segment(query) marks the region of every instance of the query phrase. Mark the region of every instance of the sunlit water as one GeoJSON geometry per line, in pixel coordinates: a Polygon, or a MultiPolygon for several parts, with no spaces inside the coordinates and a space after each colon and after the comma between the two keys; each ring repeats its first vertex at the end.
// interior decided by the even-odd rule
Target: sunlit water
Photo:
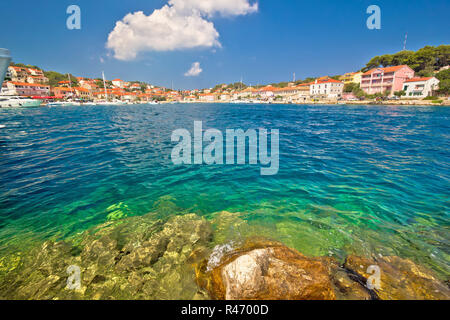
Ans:
{"type": "Polygon", "coordinates": [[[214,220],[220,236],[215,238],[218,243],[246,237],[252,232],[282,241],[308,255],[330,255],[341,259],[350,253],[366,255],[399,255],[429,266],[445,277],[449,275],[450,133],[450,107],[332,106],[190,104],[180,105],[91,106],[24,109],[0,109],[0,123],[6,127],[0,130],[0,255],[49,239],[64,239],[108,220],[143,214],[160,209],[161,201],[173,202],[177,206],[164,206],[161,215],[180,214],[180,209],[214,219],[214,213],[225,211],[234,213],[230,219],[243,219],[250,228],[234,228],[235,223],[214,220]],[[274,176],[260,176],[260,166],[214,165],[174,166],[170,158],[172,149],[171,134],[174,129],[185,128],[192,132],[194,120],[202,120],[204,129],[254,129],[263,128],[280,130],[280,172],[274,176]]]}

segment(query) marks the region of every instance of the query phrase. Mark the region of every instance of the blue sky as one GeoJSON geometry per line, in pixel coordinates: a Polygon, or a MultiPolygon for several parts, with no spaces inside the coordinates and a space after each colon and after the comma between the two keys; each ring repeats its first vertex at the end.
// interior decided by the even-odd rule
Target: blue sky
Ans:
{"type": "Polygon", "coordinates": [[[114,52],[106,48],[107,40],[117,21],[122,20],[126,14],[142,10],[148,16],[156,9],[162,8],[168,2],[160,0],[95,1],[89,0],[57,0],[35,1],[26,0],[21,2],[13,1],[3,2],[0,14],[0,46],[10,49],[14,61],[37,65],[45,69],[71,73],[79,76],[100,77],[103,69],[108,78],[120,78],[124,80],[138,80],[169,87],[173,84],[176,89],[185,89],[210,87],[218,83],[238,82],[242,76],[247,84],[267,83],[291,80],[295,71],[297,79],[312,76],[335,75],[360,69],[372,56],[400,51],[403,45],[404,35],[408,32],[408,49],[416,50],[426,45],[449,44],[450,20],[448,16],[450,4],[448,0],[343,1],[319,0],[314,1],[294,0],[258,0],[258,11],[243,15],[207,17],[219,34],[220,47],[202,47],[169,51],[155,51],[139,52],[136,59],[125,61],[114,58],[114,52]],[[81,7],[82,30],[68,30],[66,26],[66,8],[73,3],[81,7]],[[381,7],[382,30],[370,30],[366,27],[367,7],[373,3],[381,7]],[[199,62],[203,72],[195,77],[188,77],[184,75],[194,62],[199,62]]]}

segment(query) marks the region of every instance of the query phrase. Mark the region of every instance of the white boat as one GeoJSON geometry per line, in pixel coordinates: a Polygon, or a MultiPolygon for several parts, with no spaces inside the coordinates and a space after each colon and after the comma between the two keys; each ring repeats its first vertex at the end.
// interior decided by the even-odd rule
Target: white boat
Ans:
{"type": "Polygon", "coordinates": [[[37,107],[41,106],[42,102],[42,100],[36,99],[32,99],[24,97],[18,96],[12,96],[0,95],[0,107],[2,108],[15,107],[21,107],[26,108],[37,107]]]}
{"type": "Polygon", "coordinates": [[[47,104],[47,106],[51,107],[64,106],[80,106],[81,104],[82,103],[71,101],[61,101],[57,102],[52,102],[47,104]]]}
{"type": "Polygon", "coordinates": [[[98,101],[94,104],[97,105],[109,106],[116,105],[125,105],[128,103],[121,101],[98,101]]]}

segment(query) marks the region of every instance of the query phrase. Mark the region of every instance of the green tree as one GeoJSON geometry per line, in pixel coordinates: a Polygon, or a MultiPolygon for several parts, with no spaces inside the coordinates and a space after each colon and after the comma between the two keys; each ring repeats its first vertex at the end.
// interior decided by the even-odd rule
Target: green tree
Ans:
{"type": "Polygon", "coordinates": [[[345,84],[344,87],[343,91],[346,93],[350,93],[354,91],[357,86],[359,86],[359,84],[355,83],[347,83],[349,84],[345,84]]]}
{"type": "Polygon", "coordinates": [[[441,71],[435,75],[436,78],[441,81],[450,79],[450,69],[445,70],[441,71]]]}
{"type": "Polygon", "coordinates": [[[440,95],[444,95],[446,96],[450,95],[450,79],[443,79],[445,80],[441,80],[439,84],[439,90],[437,91],[440,95]]]}
{"type": "Polygon", "coordinates": [[[97,79],[96,78],[95,83],[99,88],[104,89],[104,85],[103,80],[99,79],[97,79]]]}
{"type": "Polygon", "coordinates": [[[403,90],[399,91],[394,92],[394,95],[400,98],[401,97],[406,95],[406,92],[403,90]]]}
{"type": "Polygon", "coordinates": [[[441,45],[436,48],[436,56],[437,60],[436,64],[438,69],[449,65],[450,63],[450,45],[441,45]]]}

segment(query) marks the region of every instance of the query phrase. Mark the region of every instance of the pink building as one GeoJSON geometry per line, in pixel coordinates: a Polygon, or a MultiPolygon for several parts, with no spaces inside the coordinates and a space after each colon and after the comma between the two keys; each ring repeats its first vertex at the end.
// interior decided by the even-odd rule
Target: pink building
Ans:
{"type": "Polygon", "coordinates": [[[403,89],[403,85],[406,80],[413,78],[415,73],[408,65],[402,65],[398,66],[383,68],[378,68],[372,69],[363,74],[361,78],[361,82],[360,86],[362,90],[368,94],[382,93],[388,91],[393,95],[395,91],[400,91],[403,89]]]}
{"type": "Polygon", "coordinates": [[[3,89],[10,94],[14,95],[27,96],[50,96],[50,87],[49,85],[29,83],[19,82],[14,81],[10,81],[3,84],[3,89]]]}

